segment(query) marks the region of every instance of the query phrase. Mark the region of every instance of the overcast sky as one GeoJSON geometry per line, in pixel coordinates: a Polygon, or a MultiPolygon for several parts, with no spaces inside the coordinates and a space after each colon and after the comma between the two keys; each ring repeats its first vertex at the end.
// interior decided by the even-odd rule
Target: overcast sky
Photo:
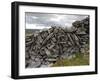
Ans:
{"type": "Polygon", "coordinates": [[[77,20],[81,20],[89,16],[85,15],[76,15],[62,14],[53,14],[41,13],[37,13],[27,12],[25,13],[26,21],[26,29],[38,29],[49,28],[53,25],[65,27],[71,27],[72,26],[72,22],[73,22],[77,20]]]}

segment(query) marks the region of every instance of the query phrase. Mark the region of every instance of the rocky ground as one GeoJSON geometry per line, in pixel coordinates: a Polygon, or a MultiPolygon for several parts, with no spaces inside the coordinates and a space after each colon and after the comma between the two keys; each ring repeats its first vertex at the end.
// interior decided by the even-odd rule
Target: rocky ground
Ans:
{"type": "MultiPolygon", "coordinates": [[[[27,68],[31,68],[35,67],[33,68],[42,67],[49,67],[53,65],[57,60],[62,59],[70,59],[74,57],[76,53],[85,54],[87,52],[89,52],[89,48],[86,46],[89,45],[89,19],[88,17],[80,21],[76,21],[72,23],[73,26],[71,30],[68,30],[66,27],[62,28],[64,27],[59,27],[53,26],[49,29],[47,29],[39,31],[35,31],[30,33],[26,33],[25,42],[25,46],[26,44],[25,48],[26,52],[25,57],[25,65],[26,63],[25,67],[27,68]]],[[[26,30],[27,32],[27,29],[26,30]]]]}

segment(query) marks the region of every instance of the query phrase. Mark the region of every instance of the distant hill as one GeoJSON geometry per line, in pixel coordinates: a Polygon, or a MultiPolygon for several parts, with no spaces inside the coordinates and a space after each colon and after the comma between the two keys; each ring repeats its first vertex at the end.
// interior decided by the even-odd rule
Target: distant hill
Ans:
{"type": "Polygon", "coordinates": [[[25,29],[25,33],[28,34],[34,33],[36,31],[41,31],[38,29],[25,29]]]}

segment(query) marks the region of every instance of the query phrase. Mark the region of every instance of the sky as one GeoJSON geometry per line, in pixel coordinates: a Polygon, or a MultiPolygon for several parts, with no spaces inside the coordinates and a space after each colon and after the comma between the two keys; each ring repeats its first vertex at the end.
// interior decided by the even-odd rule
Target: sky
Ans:
{"type": "Polygon", "coordinates": [[[67,27],[71,27],[73,22],[77,20],[78,20],[78,21],[83,19],[89,16],[87,15],[83,15],[69,14],[59,14],[45,13],[37,13],[31,12],[27,12],[25,13],[25,17],[26,21],[25,19],[26,23],[25,21],[26,25],[26,29],[39,29],[50,28],[52,26],[58,26],[67,27]]]}

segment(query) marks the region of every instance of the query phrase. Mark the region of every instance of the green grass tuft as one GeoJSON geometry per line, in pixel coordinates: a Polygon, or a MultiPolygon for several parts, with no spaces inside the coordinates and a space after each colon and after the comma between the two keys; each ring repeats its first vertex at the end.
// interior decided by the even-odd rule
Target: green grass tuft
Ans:
{"type": "Polygon", "coordinates": [[[52,67],[65,66],[78,66],[85,65],[89,65],[89,54],[75,54],[75,57],[74,57],[70,59],[59,59],[56,61],[57,62],[53,64],[52,67]]]}

